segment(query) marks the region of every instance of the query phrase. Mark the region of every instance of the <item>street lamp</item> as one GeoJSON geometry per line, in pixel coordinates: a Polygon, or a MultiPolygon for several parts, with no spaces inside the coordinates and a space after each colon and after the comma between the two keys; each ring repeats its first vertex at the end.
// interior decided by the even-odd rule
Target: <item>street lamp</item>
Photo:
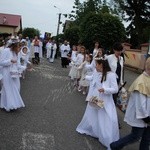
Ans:
{"type": "Polygon", "coordinates": [[[60,26],[61,15],[60,8],[59,8],[54,5],[54,7],[58,9],[59,10],[58,19],[57,31],[56,36],[57,49],[56,53],[55,58],[57,58],[59,46],[58,39],[59,32],[60,26]]]}

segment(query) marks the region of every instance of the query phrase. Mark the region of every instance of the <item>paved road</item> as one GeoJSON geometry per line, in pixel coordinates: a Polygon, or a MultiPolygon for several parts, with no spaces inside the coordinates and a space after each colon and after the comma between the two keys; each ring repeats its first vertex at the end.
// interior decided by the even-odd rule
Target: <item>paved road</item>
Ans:
{"type": "MultiPolygon", "coordinates": [[[[83,135],[78,134],[75,130],[82,117],[86,107],[85,96],[77,92],[70,82],[67,76],[70,69],[60,68],[60,59],[57,59],[55,63],[49,64],[44,58],[40,65],[34,67],[35,71],[27,73],[25,79],[21,81],[22,88],[21,89],[21,94],[25,103],[26,107],[18,110],[14,111],[8,113],[3,110],[0,110],[0,150],[105,150],[106,148],[101,145],[98,140],[89,136],[83,135]]],[[[122,129],[120,130],[121,136],[122,136],[129,132],[130,128],[123,122],[123,113],[118,110],[119,119],[122,125],[122,129]]],[[[129,70],[125,70],[125,79],[128,83],[127,88],[133,80],[139,75],[129,70]]],[[[125,150],[137,150],[138,143],[135,144],[127,147],[126,146],[125,150]]]]}

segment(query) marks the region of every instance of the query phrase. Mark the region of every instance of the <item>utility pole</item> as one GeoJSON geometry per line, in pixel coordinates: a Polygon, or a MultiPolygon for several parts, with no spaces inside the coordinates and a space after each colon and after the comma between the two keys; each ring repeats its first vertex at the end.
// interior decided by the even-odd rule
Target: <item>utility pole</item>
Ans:
{"type": "Polygon", "coordinates": [[[57,36],[56,40],[57,48],[55,58],[59,57],[58,56],[59,46],[59,42],[58,38],[60,25],[61,15],[61,13],[59,13],[58,16],[58,22],[57,29],[57,33],[56,38],[57,36]]]}
{"type": "Polygon", "coordinates": [[[60,23],[61,17],[61,13],[58,14],[58,19],[57,32],[57,37],[59,34],[60,23]]]}

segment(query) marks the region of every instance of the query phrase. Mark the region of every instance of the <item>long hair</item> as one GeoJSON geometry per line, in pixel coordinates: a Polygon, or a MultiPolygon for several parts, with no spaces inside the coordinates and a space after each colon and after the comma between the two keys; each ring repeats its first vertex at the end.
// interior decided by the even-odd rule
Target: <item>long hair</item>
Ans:
{"type": "Polygon", "coordinates": [[[92,54],[88,53],[86,53],[86,56],[89,56],[90,60],[90,65],[92,62],[93,58],[92,54]]]}
{"type": "Polygon", "coordinates": [[[109,65],[108,61],[102,58],[99,59],[98,60],[97,58],[96,63],[100,64],[98,65],[102,64],[103,68],[102,76],[101,83],[104,81],[106,81],[107,76],[107,72],[111,71],[111,69],[109,65]]]}
{"type": "Polygon", "coordinates": [[[86,54],[86,50],[85,46],[81,46],[80,50],[81,49],[84,49],[84,53],[82,53],[84,56],[83,63],[85,60],[86,54]]]}
{"type": "Polygon", "coordinates": [[[95,57],[95,58],[99,58],[99,53],[100,49],[102,52],[102,56],[100,57],[104,57],[104,55],[105,53],[103,48],[99,48],[99,49],[95,57]]]}
{"type": "Polygon", "coordinates": [[[90,61],[90,65],[92,63],[93,57],[90,53],[89,56],[91,60],[90,61]]]}
{"type": "Polygon", "coordinates": [[[12,43],[10,46],[11,51],[12,51],[16,53],[18,53],[17,47],[19,50],[19,43],[17,41],[16,43],[12,43]]]}

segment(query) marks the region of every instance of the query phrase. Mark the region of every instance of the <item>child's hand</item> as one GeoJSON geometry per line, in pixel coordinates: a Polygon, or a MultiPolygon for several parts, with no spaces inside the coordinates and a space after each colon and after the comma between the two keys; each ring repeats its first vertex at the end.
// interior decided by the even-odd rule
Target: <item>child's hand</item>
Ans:
{"type": "Polygon", "coordinates": [[[98,90],[100,93],[104,93],[104,88],[102,88],[98,90]]]}

